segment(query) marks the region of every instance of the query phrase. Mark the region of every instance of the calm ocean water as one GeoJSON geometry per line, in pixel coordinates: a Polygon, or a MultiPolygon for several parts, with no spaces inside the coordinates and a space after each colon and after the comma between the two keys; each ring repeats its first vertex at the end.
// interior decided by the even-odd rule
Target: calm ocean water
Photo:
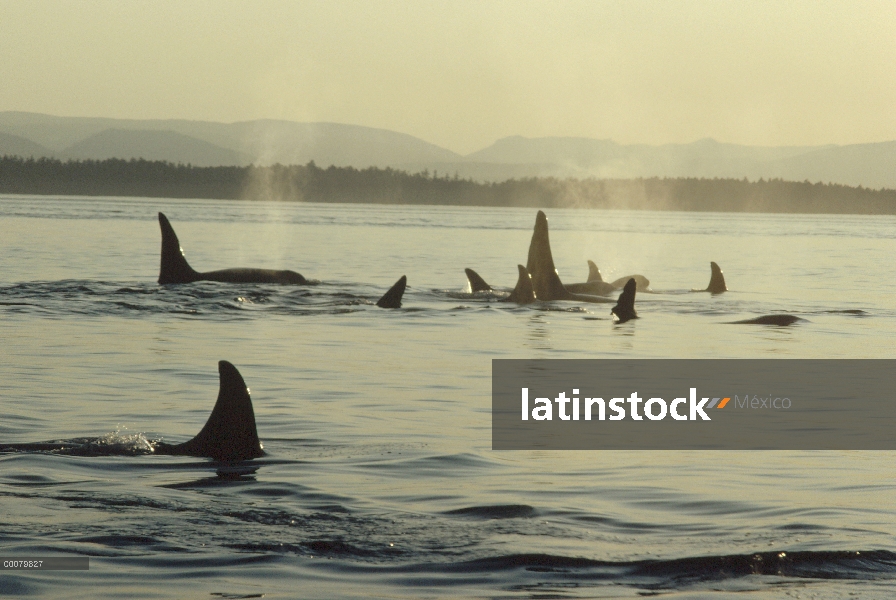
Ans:
{"type": "Polygon", "coordinates": [[[549,210],[554,259],[564,282],[584,281],[592,258],[608,280],[634,272],[648,276],[654,293],[638,294],[639,320],[614,326],[607,305],[549,304],[522,308],[467,294],[463,268],[472,267],[494,286],[514,286],[517,263],[525,263],[535,210],[2,196],[0,206],[0,445],[108,435],[128,448],[141,437],[183,442],[201,429],[217,395],[217,360],[226,359],[238,366],[252,391],[258,429],[268,455],[238,472],[220,472],[211,460],[150,455],[72,456],[32,452],[0,453],[0,556],[89,555],[90,571],[0,572],[0,596],[73,598],[382,598],[801,597],[892,597],[896,592],[896,456],[885,452],[497,452],[491,451],[491,359],[505,358],[893,358],[896,329],[896,217],[549,210]],[[239,266],[289,268],[321,282],[310,286],[203,283],[162,287],[157,284],[160,241],[157,211],[170,217],[191,264],[200,271],[239,266]],[[384,311],[372,303],[404,273],[410,282],[402,310],[384,311]],[[726,325],[727,321],[785,311],[804,319],[791,327],[726,325]],[[719,296],[686,293],[708,285],[710,259],[723,266],[730,292],[719,296]]]}

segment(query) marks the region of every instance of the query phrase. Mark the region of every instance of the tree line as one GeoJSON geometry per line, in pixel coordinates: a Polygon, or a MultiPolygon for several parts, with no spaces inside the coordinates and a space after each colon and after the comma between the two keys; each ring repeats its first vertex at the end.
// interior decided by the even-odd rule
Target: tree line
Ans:
{"type": "Polygon", "coordinates": [[[772,180],[681,178],[591,179],[524,178],[484,184],[453,175],[424,172],[412,173],[389,168],[318,167],[314,162],[298,165],[200,167],[139,159],[67,160],[5,156],[0,159],[0,194],[166,197],[171,198],[252,199],[295,201],[488,206],[555,208],[559,207],[737,212],[896,214],[896,190],[877,190],[834,184],[772,180]]]}

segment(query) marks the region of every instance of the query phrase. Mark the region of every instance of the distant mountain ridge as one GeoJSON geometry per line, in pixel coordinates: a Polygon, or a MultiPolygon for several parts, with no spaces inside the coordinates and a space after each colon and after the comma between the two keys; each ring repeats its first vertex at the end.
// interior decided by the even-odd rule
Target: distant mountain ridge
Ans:
{"type": "MultiPolygon", "coordinates": [[[[0,112],[0,132],[30,141],[49,150],[49,156],[65,159],[141,158],[189,163],[200,166],[241,165],[304,164],[313,160],[324,165],[351,166],[389,166],[416,161],[431,162],[463,160],[460,155],[409,135],[375,128],[331,123],[299,123],[287,121],[265,120],[231,123],[178,120],[138,120],[72,117],[62,117],[20,112],[0,112]],[[171,154],[167,159],[163,155],[166,147],[171,154]]],[[[0,138],[0,154],[19,154],[8,149],[0,138]]]]}
{"type": "Polygon", "coordinates": [[[777,178],[799,181],[808,180],[874,187],[893,187],[896,182],[896,142],[845,146],[797,147],[759,147],[720,143],[706,138],[690,144],[649,145],[622,145],[612,141],[583,138],[543,138],[531,139],[512,137],[500,140],[490,147],[468,156],[474,159],[509,164],[552,164],[555,176],[611,178],[650,177],[747,178],[751,180],[777,178]]]}
{"type": "Polygon", "coordinates": [[[37,157],[43,156],[51,157],[55,154],[47,148],[24,137],[8,133],[0,132],[0,155],[36,156],[37,157]]]}
{"type": "Polygon", "coordinates": [[[68,159],[142,158],[203,166],[235,165],[306,164],[311,161],[321,166],[388,167],[414,172],[429,171],[482,181],[498,181],[525,177],[624,178],[651,177],[779,179],[896,189],[896,141],[841,146],[775,147],[742,146],[705,139],[688,144],[648,145],[626,145],[608,140],[568,137],[527,138],[516,136],[501,139],[482,150],[463,156],[407,134],[355,125],[264,120],[230,123],[178,120],[137,120],[54,116],[22,112],[0,112],[0,154],[68,159]]]}
{"type": "Polygon", "coordinates": [[[111,128],[99,132],[66,148],[62,154],[67,158],[78,159],[137,158],[149,160],[161,160],[176,163],[188,163],[199,166],[242,165],[251,162],[247,155],[208,142],[200,139],[172,131],[158,130],[132,130],[111,128]]]}

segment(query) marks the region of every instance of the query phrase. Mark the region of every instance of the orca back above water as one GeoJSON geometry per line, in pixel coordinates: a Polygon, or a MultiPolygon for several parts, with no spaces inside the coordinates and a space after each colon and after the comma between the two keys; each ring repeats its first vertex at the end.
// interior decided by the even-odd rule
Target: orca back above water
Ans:
{"type": "Polygon", "coordinates": [[[549,238],[547,218],[543,211],[538,210],[535,226],[530,244],[526,269],[531,276],[534,292],[537,299],[542,301],[567,300],[596,303],[613,303],[611,299],[589,294],[574,293],[567,289],[560,279],[553,261],[549,238]]]}
{"type": "Polygon", "coordinates": [[[257,433],[255,418],[249,391],[240,373],[231,363],[221,360],[218,364],[220,384],[218,398],[210,416],[201,431],[192,439],[181,444],[150,443],[141,435],[137,436],[142,440],[136,449],[133,444],[126,444],[105,438],[82,438],[71,440],[34,443],[0,444],[0,451],[31,452],[49,452],[79,456],[153,454],[202,457],[224,462],[237,462],[260,457],[265,455],[257,433]]]}
{"type": "Polygon", "coordinates": [[[614,293],[618,288],[612,284],[602,281],[588,281],[590,282],[578,283],[564,284],[565,289],[571,293],[603,296],[614,293]]]}
{"type": "Polygon", "coordinates": [[[589,270],[589,274],[585,283],[564,284],[567,290],[574,293],[580,293],[596,295],[607,295],[616,291],[617,287],[613,284],[604,281],[599,269],[593,261],[588,260],[589,270]]]}
{"type": "Polygon", "coordinates": [[[396,309],[401,307],[402,298],[406,288],[407,282],[407,277],[403,275],[378,301],[376,304],[381,308],[396,309]]]}
{"type": "Polygon", "coordinates": [[[188,263],[185,258],[177,236],[167,218],[163,213],[159,212],[158,217],[162,235],[161,261],[160,272],[158,280],[158,284],[170,284],[189,283],[197,281],[212,281],[230,283],[267,283],[300,284],[307,283],[307,279],[300,274],[289,270],[278,270],[247,268],[236,268],[207,272],[197,272],[188,263]]]}
{"type": "Polygon", "coordinates": [[[610,283],[617,289],[623,289],[624,287],[630,279],[634,279],[636,283],[636,287],[638,291],[647,291],[651,282],[644,276],[637,274],[622,277],[610,283]]]}
{"type": "Polygon", "coordinates": [[[759,317],[732,322],[728,322],[728,324],[752,324],[763,325],[788,326],[802,320],[804,320],[794,315],[786,314],[776,314],[772,315],[764,315],[759,317]]]}
{"type": "Polygon", "coordinates": [[[630,278],[623,288],[623,292],[619,296],[617,304],[611,309],[611,313],[615,315],[618,323],[623,323],[632,319],[639,318],[635,310],[634,305],[637,287],[637,283],[634,278],[630,278]]]}
{"type": "MultiPolygon", "coordinates": [[[[612,282],[605,282],[597,265],[592,260],[588,260],[589,274],[586,283],[598,282],[605,283],[613,289],[610,291],[624,288],[629,279],[636,279],[637,291],[647,291],[651,282],[642,275],[637,274],[621,277],[612,282]]],[[[566,284],[567,289],[570,289],[570,284],[566,284]]]]}

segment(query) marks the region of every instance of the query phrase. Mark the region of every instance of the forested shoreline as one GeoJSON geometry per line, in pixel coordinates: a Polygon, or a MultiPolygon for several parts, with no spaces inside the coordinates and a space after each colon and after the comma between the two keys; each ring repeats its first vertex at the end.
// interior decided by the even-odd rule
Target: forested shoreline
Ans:
{"type": "Polygon", "coordinates": [[[674,178],[601,179],[524,178],[495,183],[481,183],[438,172],[409,173],[389,168],[319,167],[312,162],[302,165],[196,167],[159,161],[117,159],[66,161],[5,156],[0,159],[0,194],[71,195],[264,200],[557,208],[562,207],[585,208],[738,212],[896,214],[896,190],[878,190],[834,184],[773,180],[674,178]]]}

